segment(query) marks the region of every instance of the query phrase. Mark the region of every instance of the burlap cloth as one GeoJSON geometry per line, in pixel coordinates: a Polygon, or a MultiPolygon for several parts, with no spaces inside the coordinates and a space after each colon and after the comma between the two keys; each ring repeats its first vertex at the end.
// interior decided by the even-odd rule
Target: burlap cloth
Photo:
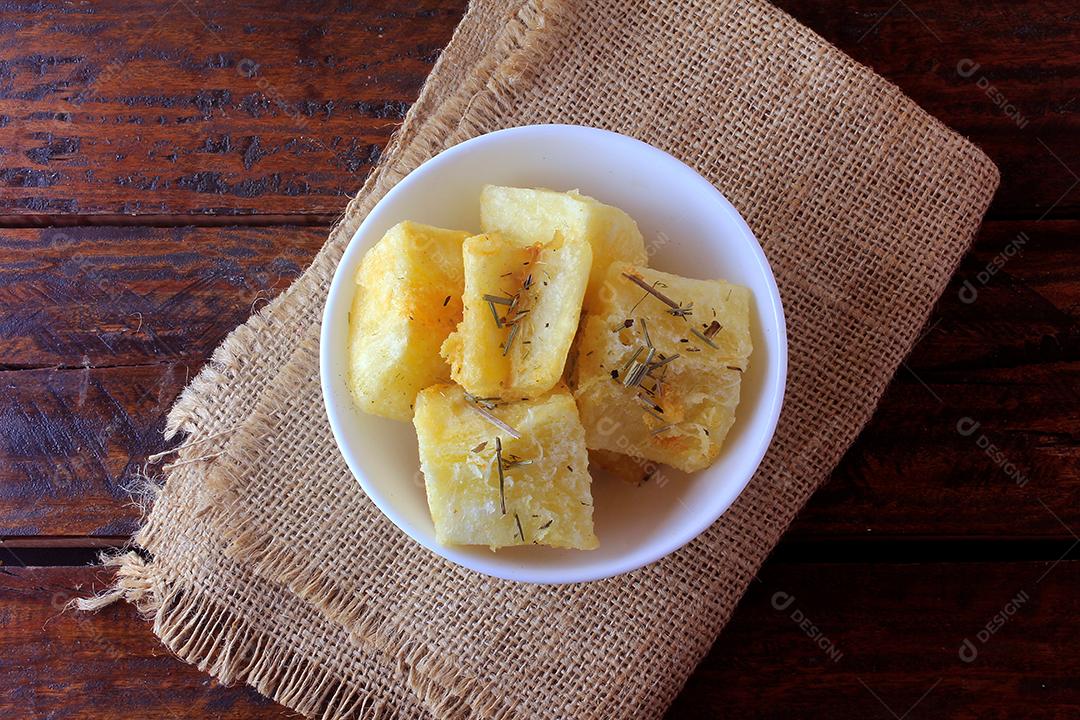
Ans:
{"type": "Polygon", "coordinates": [[[88,607],[126,596],[153,617],[155,631],[173,652],[227,682],[242,681],[304,714],[317,717],[556,718],[653,718],[661,715],[725,623],[751,578],[801,506],[824,479],[863,426],[975,232],[999,179],[995,166],[977,149],[930,117],[893,87],[775,8],[757,0],[622,0],[501,3],[475,0],[397,135],[309,270],[292,287],[230,336],[170,412],[167,433],[186,437],[135,543],[145,550],[116,557],[118,588],[88,607]],[[783,296],[790,340],[790,371],[786,404],[772,448],[738,502],[699,539],[659,563],[619,578],[574,586],[533,586],[494,580],[447,563],[406,538],[367,500],[339,456],[325,418],[318,379],[318,325],[328,283],[341,251],[367,211],[393,184],[430,155],[472,136],[507,126],[549,122],[576,123],[614,129],[670,151],[713,181],[743,214],[767,252],[783,296]]]}

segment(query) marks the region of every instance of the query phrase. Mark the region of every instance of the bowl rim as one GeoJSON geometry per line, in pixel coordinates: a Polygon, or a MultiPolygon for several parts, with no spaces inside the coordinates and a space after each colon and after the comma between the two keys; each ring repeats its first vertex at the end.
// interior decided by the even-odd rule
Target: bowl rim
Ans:
{"type": "Polygon", "coordinates": [[[392,523],[414,541],[436,555],[473,571],[496,578],[533,584],[562,584],[597,581],[631,572],[663,559],[695,539],[727,512],[753,478],[773,440],[785,398],[788,363],[788,343],[783,304],[771,267],[758,240],[740,213],[713,184],[688,165],[664,150],[626,135],[595,127],[566,124],[535,124],[502,129],[474,137],[444,150],[420,164],[391,188],[371,209],[349,239],[335,268],[321,317],[319,359],[321,388],[325,407],[335,442],[350,471],[368,497],[392,523]],[[776,361],[763,380],[768,426],[757,435],[749,470],[739,482],[726,484],[714,513],[704,513],[684,526],[682,532],[672,533],[640,550],[625,553],[600,565],[534,568],[484,564],[475,556],[424,538],[416,533],[391,502],[365,475],[346,447],[343,419],[334,404],[335,391],[331,386],[332,363],[336,360],[330,356],[331,318],[346,292],[344,258],[349,248],[367,229],[379,206],[407,193],[420,177],[483,144],[499,141],[509,136],[552,133],[555,142],[565,133],[590,134],[653,156],[710,196],[733,222],[767,284],[768,303],[759,303],[759,311],[776,329],[776,361]]]}

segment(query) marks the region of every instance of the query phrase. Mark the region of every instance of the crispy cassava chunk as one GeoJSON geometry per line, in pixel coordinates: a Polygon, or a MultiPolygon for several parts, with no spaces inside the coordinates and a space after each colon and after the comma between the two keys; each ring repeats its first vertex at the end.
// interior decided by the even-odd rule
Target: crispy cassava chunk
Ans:
{"type": "Polygon", "coordinates": [[[521,435],[517,439],[485,418],[459,386],[437,384],[418,393],[414,419],[428,500],[438,542],[443,544],[484,545],[495,548],[533,543],[564,548],[593,549],[599,544],[593,530],[591,489],[584,435],[573,398],[563,385],[534,400],[505,403],[487,410],[521,435]],[[501,489],[498,458],[502,460],[502,485],[501,489]]]}
{"type": "Polygon", "coordinates": [[[359,409],[372,414],[407,421],[412,418],[414,398],[419,390],[432,384],[449,380],[450,370],[439,354],[441,344],[461,319],[464,282],[461,246],[468,233],[437,228],[410,222],[403,222],[391,228],[365,255],[356,274],[356,291],[350,315],[348,383],[359,409]]]}
{"type": "Polygon", "coordinates": [[[742,377],[752,350],[749,325],[751,295],[748,289],[717,280],[695,280],[616,262],[609,268],[596,311],[588,313],[578,342],[575,375],[575,391],[589,448],[611,451],[663,463],[688,472],[702,469],[715,461],[735,417],[742,377]],[[647,292],[646,286],[663,297],[647,292]]]}
{"type": "Polygon", "coordinates": [[[592,265],[584,306],[591,309],[608,265],[617,260],[639,265],[647,264],[647,256],[642,236],[634,220],[621,210],[574,191],[562,193],[550,190],[491,186],[484,186],[481,195],[481,227],[484,232],[499,232],[523,244],[549,241],[557,231],[567,238],[579,238],[588,242],[592,249],[592,265]]]}
{"type": "Polygon", "coordinates": [[[500,234],[483,234],[467,238],[463,246],[465,276],[463,320],[442,346],[442,356],[451,364],[451,378],[475,396],[509,398],[533,397],[551,389],[559,381],[577,326],[591,261],[591,248],[585,240],[564,239],[559,232],[547,242],[524,245],[500,234]]]}

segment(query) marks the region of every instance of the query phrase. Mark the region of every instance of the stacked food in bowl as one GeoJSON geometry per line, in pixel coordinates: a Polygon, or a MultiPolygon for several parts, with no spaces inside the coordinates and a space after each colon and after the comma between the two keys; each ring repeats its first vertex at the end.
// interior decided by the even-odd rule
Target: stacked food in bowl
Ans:
{"type": "Polygon", "coordinates": [[[349,320],[348,386],[357,407],[364,412],[415,424],[429,510],[439,544],[482,545],[492,548],[530,544],[583,550],[596,548],[590,466],[604,468],[634,483],[643,479],[645,467],[659,462],[690,473],[708,467],[719,457],[739,401],[741,380],[751,358],[751,291],[725,281],[691,279],[649,269],[644,239],[633,219],[623,211],[573,191],[485,186],[479,197],[481,234],[401,221],[366,253],[358,268],[349,320]]]}

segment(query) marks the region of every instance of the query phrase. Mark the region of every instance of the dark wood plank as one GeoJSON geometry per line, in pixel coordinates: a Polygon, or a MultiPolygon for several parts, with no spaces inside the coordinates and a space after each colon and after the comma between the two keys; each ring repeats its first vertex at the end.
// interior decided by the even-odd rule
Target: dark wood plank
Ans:
{"type": "Polygon", "coordinates": [[[1080,20],[1074,0],[1023,0],[1019,2],[997,3],[926,0],[866,0],[855,3],[842,0],[775,0],[777,4],[856,59],[883,74],[933,115],[982,146],[1003,172],[1002,185],[990,213],[996,216],[1034,218],[1050,211],[1052,217],[1076,217],[1080,208],[1080,76],[1076,69],[1080,60],[1080,20]]]}
{"type": "Polygon", "coordinates": [[[0,26],[0,207],[0,216],[27,214],[185,214],[200,215],[338,213],[355,192],[408,107],[463,12],[465,0],[416,0],[390,4],[379,2],[287,3],[253,0],[244,3],[130,2],[115,0],[84,5],[48,0],[8,3],[0,26]]]}
{"type": "Polygon", "coordinates": [[[1070,530],[1057,519],[1080,531],[1080,443],[1077,414],[1080,362],[998,372],[981,371],[972,382],[956,383],[930,380],[927,389],[910,377],[897,377],[874,416],[827,483],[816,493],[790,530],[789,540],[847,537],[1070,538],[1070,530]]]}
{"type": "Polygon", "coordinates": [[[1032,563],[767,565],[740,604],[730,624],[669,713],[669,718],[808,718],[812,717],[891,718],[1075,718],[1080,712],[1080,657],[1072,649],[1080,638],[1080,601],[1074,589],[1080,580],[1080,561],[1065,561],[1054,566],[1050,561],[1032,563]]]}
{"type": "Polygon", "coordinates": [[[918,344],[908,364],[933,378],[966,380],[968,373],[988,369],[1004,369],[1075,360],[1080,356],[1080,286],[1075,269],[1080,266],[1080,220],[1048,222],[988,222],[982,228],[970,253],[965,257],[938,304],[924,340],[918,344]]]}
{"type": "Polygon", "coordinates": [[[0,371],[3,392],[0,396],[0,537],[23,536],[126,536],[136,529],[140,513],[129,492],[139,484],[139,474],[147,456],[166,447],[161,435],[166,413],[196,368],[179,362],[152,365],[71,370],[46,370],[0,371]]]}
{"type": "Polygon", "coordinates": [[[0,335],[5,345],[0,361],[0,430],[0,536],[116,537],[131,534],[141,514],[130,495],[146,457],[165,448],[161,434],[167,409],[227,333],[290,283],[308,263],[325,238],[325,228],[80,228],[0,231],[0,335]]]}
{"type": "MultiPolygon", "coordinates": [[[[896,565],[769,563],[740,605],[728,627],[669,713],[668,718],[775,717],[830,717],[889,718],[894,715],[915,718],[1072,718],[1080,711],[1080,658],[1070,650],[1080,638],[1080,603],[1074,590],[1080,579],[1080,562],[1067,560],[1055,565],[1051,562],[896,565]],[[1006,620],[982,641],[978,634],[1002,612],[1006,620]],[[959,655],[966,638],[975,647],[969,663],[959,655]]],[[[244,688],[227,689],[168,655],[130,606],[116,605],[96,615],[59,614],[58,606],[78,592],[102,586],[108,576],[95,568],[8,568],[0,569],[0,710],[5,716],[105,718],[183,717],[284,718],[283,711],[244,688]]]]}
{"type": "Polygon", "coordinates": [[[0,368],[48,366],[104,366],[184,361],[196,369],[229,331],[246,320],[253,311],[290,284],[300,274],[325,240],[327,228],[289,226],[272,228],[86,228],[0,230],[0,368]]]}
{"type": "MultiPolygon", "coordinates": [[[[387,7],[377,2],[323,5],[262,2],[215,4],[133,4],[112,0],[82,7],[56,2],[15,3],[0,26],[0,157],[0,217],[38,214],[187,214],[196,215],[337,213],[355,190],[418,89],[463,9],[464,0],[421,0],[387,7]]],[[[1054,206],[1054,217],[1074,216],[1080,208],[1080,188],[1071,187],[1079,172],[1080,78],[1074,71],[1080,28],[1071,0],[1028,0],[1003,7],[984,3],[872,0],[857,5],[841,1],[782,0],[779,4],[853,56],[890,78],[936,116],[978,142],[1001,166],[1006,177],[993,212],[1012,217],[1037,217],[1054,206]],[[968,58],[981,66],[965,78],[969,65],[957,66],[968,58]],[[999,96],[1022,117],[1005,114],[999,96]],[[983,79],[1001,94],[988,96],[983,79]]]]}
{"type": "Polygon", "coordinates": [[[1036,223],[989,223],[937,306],[924,337],[892,383],[874,417],[829,482],[810,503],[793,528],[792,537],[938,535],[942,536],[1069,537],[1048,507],[1080,530],[1080,306],[1080,286],[1074,269],[1080,266],[1079,221],[1036,223]]]}
{"type": "MultiPolygon", "coordinates": [[[[0,231],[4,261],[0,263],[0,331],[5,343],[3,382],[7,390],[0,403],[0,536],[111,537],[133,531],[139,514],[126,493],[146,455],[163,449],[159,433],[167,408],[223,336],[249,314],[252,304],[277,292],[303,267],[323,239],[320,228],[180,229],[70,228],[60,231],[0,231]],[[13,367],[60,366],[26,373],[13,367]],[[67,240],[45,240],[55,232],[65,233],[67,240]]],[[[1070,538],[1055,516],[1080,529],[1080,416],[1080,360],[1077,323],[1080,289],[1072,269],[1080,265],[1079,221],[988,224],[937,308],[927,334],[892,385],[876,415],[826,487],[818,493],[794,525],[792,541],[844,537],[1070,538]],[[978,274],[1015,244],[1019,232],[1027,233],[1025,244],[984,284],[978,274]],[[956,427],[965,417],[981,425],[965,436],[956,427]],[[978,292],[970,302],[967,282],[978,292]]]]}
{"type": "Polygon", "coordinates": [[[296,717],[246,686],[224,687],[192,666],[180,662],[159,643],[132,607],[121,602],[94,615],[61,611],[68,600],[105,586],[111,576],[95,568],[22,568],[0,568],[0,715],[12,718],[107,718],[114,720],[169,719],[208,717],[242,720],[296,717]]]}

